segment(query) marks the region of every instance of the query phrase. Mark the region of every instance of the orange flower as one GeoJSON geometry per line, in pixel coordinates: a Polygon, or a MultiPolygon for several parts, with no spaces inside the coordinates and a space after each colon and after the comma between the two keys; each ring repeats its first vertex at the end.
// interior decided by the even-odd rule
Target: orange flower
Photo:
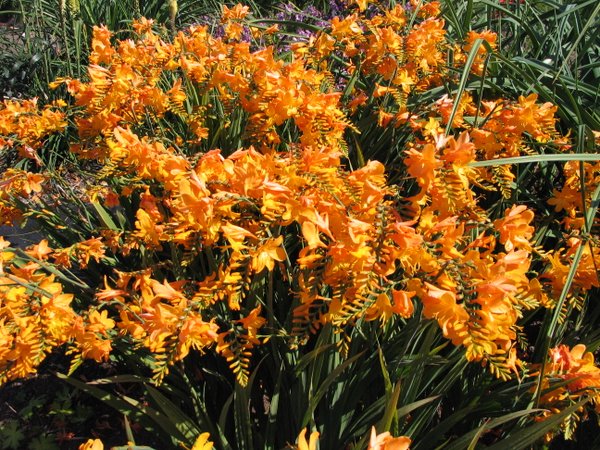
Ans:
{"type": "Polygon", "coordinates": [[[368,3],[369,3],[373,0],[353,0],[353,4],[354,2],[357,6],[358,4],[359,9],[361,12],[366,10],[368,3]]]}
{"type": "Polygon", "coordinates": [[[251,238],[256,239],[255,235],[246,229],[229,223],[225,223],[227,224],[220,226],[223,234],[228,241],[233,251],[238,252],[248,247],[243,243],[247,238],[251,238]]]}
{"type": "Polygon", "coordinates": [[[142,17],[138,19],[135,19],[132,24],[132,25],[136,33],[140,35],[144,33],[150,32],[154,24],[154,20],[142,17]]]}
{"type": "Polygon", "coordinates": [[[577,210],[581,210],[582,203],[581,194],[578,189],[570,186],[564,186],[562,190],[553,189],[552,196],[548,201],[548,204],[553,205],[556,212],[560,212],[562,210],[566,211],[571,217],[575,217],[577,210]]]}
{"type": "Polygon", "coordinates": [[[211,450],[215,447],[213,447],[213,442],[209,441],[210,437],[210,433],[203,433],[198,436],[198,437],[190,450],[211,450]]]}
{"type": "Polygon", "coordinates": [[[409,450],[411,439],[405,436],[393,438],[389,432],[385,432],[378,435],[374,426],[372,426],[371,433],[369,443],[368,450],[409,450]]]}
{"type": "Polygon", "coordinates": [[[424,307],[423,314],[428,318],[433,318],[437,320],[443,332],[444,336],[452,340],[454,345],[459,345],[463,343],[466,336],[466,325],[469,320],[469,315],[463,306],[457,303],[456,293],[448,290],[441,289],[429,283],[425,283],[426,290],[422,298],[424,307]]]}
{"type": "Polygon", "coordinates": [[[414,311],[414,306],[410,299],[416,293],[394,290],[393,289],[391,299],[388,293],[379,293],[375,302],[369,309],[366,314],[368,320],[380,319],[383,326],[391,317],[394,313],[406,318],[411,317],[414,311]],[[389,301],[392,299],[393,303],[389,301]]]}
{"type": "Polygon", "coordinates": [[[92,238],[87,240],[74,244],[73,249],[74,247],[81,268],[85,268],[88,264],[91,257],[98,263],[105,254],[105,248],[104,244],[100,238],[92,238]]]}
{"type": "MultiPolygon", "coordinates": [[[[482,39],[488,43],[493,51],[496,47],[497,34],[489,30],[485,30],[481,32],[471,31],[467,34],[466,43],[463,48],[466,53],[470,52],[474,43],[478,39],[482,39]]],[[[487,48],[483,45],[480,45],[477,51],[476,57],[470,71],[480,76],[483,72],[485,59],[488,52],[487,48]]]]}
{"type": "Polygon", "coordinates": [[[470,140],[469,133],[466,131],[460,134],[459,138],[455,140],[453,136],[449,138],[446,143],[446,147],[443,151],[443,159],[451,163],[461,165],[465,165],[475,160],[475,145],[470,140]]]}
{"type": "Polygon", "coordinates": [[[100,313],[94,309],[88,318],[89,323],[86,330],[96,333],[104,334],[105,336],[107,330],[114,328],[115,324],[114,320],[108,318],[108,314],[107,310],[104,310],[100,313]]]}
{"type": "Polygon", "coordinates": [[[234,6],[234,7],[230,9],[225,5],[223,5],[222,20],[225,21],[234,19],[239,20],[244,19],[249,13],[249,6],[243,6],[239,3],[234,6]]]}
{"type": "Polygon", "coordinates": [[[100,439],[90,439],[85,443],[80,445],[78,449],[81,450],[104,450],[104,446],[100,439]]]}
{"type": "Polygon", "coordinates": [[[494,225],[500,234],[500,242],[505,245],[505,249],[508,251],[521,248],[530,251],[532,247],[530,241],[534,232],[534,228],[528,224],[534,219],[534,213],[524,205],[513,205],[511,209],[506,209],[504,218],[494,221],[494,225]]]}
{"type": "Polygon", "coordinates": [[[244,26],[240,23],[236,22],[229,22],[224,25],[225,34],[229,39],[236,40],[240,40],[242,36],[244,30],[244,26]]]}
{"type": "Polygon", "coordinates": [[[106,64],[110,62],[115,53],[115,50],[110,43],[110,39],[112,35],[111,31],[104,26],[93,26],[92,51],[89,57],[90,63],[95,64],[106,64]]]}
{"type": "Polygon", "coordinates": [[[415,294],[415,292],[409,292],[401,290],[392,290],[393,304],[393,311],[401,316],[401,317],[408,318],[412,316],[414,312],[414,306],[411,299],[415,294]]]}
{"type": "Polygon", "coordinates": [[[566,345],[562,345],[550,350],[550,368],[551,373],[566,380],[571,380],[567,386],[568,390],[572,393],[582,394],[582,391],[588,389],[600,398],[593,390],[600,389],[600,368],[595,365],[594,356],[592,352],[586,352],[586,345],[579,344],[570,349],[566,345]]]}
{"type": "Polygon", "coordinates": [[[260,305],[253,309],[247,316],[243,318],[238,321],[248,332],[248,336],[249,340],[255,340],[258,330],[266,323],[266,319],[265,319],[260,315],[262,307],[260,305]]]}
{"type": "MultiPolygon", "coordinates": [[[[39,260],[44,260],[48,259],[48,255],[52,254],[53,249],[48,246],[48,240],[44,239],[26,251],[27,254],[39,260]]],[[[0,245],[0,249],[2,248],[0,245]]]]}
{"type": "Polygon", "coordinates": [[[83,357],[93,359],[98,362],[102,362],[107,360],[112,349],[112,343],[107,331],[114,328],[115,324],[114,320],[108,317],[106,309],[100,313],[95,309],[88,317],[88,323],[86,327],[82,322],[82,318],[78,318],[78,322],[74,326],[73,334],[74,333],[76,342],[83,357]]]}
{"type": "Polygon", "coordinates": [[[252,257],[251,267],[257,275],[259,273],[265,268],[269,271],[274,270],[275,261],[283,262],[286,258],[286,253],[281,245],[283,241],[283,236],[280,236],[275,239],[270,238],[259,247],[254,253],[252,257]]]}
{"type": "Polygon", "coordinates": [[[201,351],[205,348],[217,342],[218,334],[218,326],[213,322],[205,322],[199,314],[189,313],[179,332],[177,352],[177,359],[179,360],[184,358],[188,355],[190,347],[201,351]]]}
{"type": "Polygon", "coordinates": [[[3,263],[8,262],[14,258],[14,252],[4,250],[11,248],[11,244],[9,241],[5,240],[3,236],[0,236],[0,274],[4,273],[3,263]]]}
{"type": "Polygon", "coordinates": [[[362,34],[362,30],[360,26],[357,22],[358,18],[358,14],[354,14],[342,19],[336,16],[332,19],[331,24],[332,31],[331,32],[332,36],[339,39],[346,37],[356,36],[362,34]]]}
{"type": "Polygon", "coordinates": [[[316,450],[318,442],[319,436],[319,432],[315,431],[311,433],[310,438],[308,443],[305,437],[307,429],[305,427],[300,433],[297,439],[298,450],[316,450]]]}
{"type": "Polygon", "coordinates": [[[422,190],[420,195],[416,197],[416,200],[423,198],[427,192],[427,190],[433,182],[435,178],[435,173],[438,168],[442,167],[442,162],[439,161],[436,156],[436,147],[432,144],[425,144],[421,151],[413,148],[406,151],[408,156],[405,161],[409,175],[416,178],[422,190]]]}
{"type": "Polygon", "coordinates": [[[143,242],[152,247],[159,248],[162,234],[163,226],[157,224],[155,219],[143,209],[138,209],[136,215],[137,219],[135,223],[136,229],[135,236],[141,238],[143,242]]]}

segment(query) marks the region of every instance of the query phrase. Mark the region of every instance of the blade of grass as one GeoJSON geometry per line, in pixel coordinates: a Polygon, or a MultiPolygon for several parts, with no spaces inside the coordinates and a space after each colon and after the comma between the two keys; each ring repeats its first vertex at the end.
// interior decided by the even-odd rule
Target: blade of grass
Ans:
{"type": "Polygon", "coordinates": [[[532,155],[507,158],[500,158],[492,160],[478,161],[468,164],[472,167],[487,167],[508,164],[519,164],[539,162],[552,162],[559,161],[557,162],[570,161],[600,161],[600,153],[581,153],[577,154],[554,154],[532,155]]]}
{"type": "Polygon", "coordinates": [[[488,447],[488,450],[504,450],[508,449],[515,450],[521,450],[541,440],[545,434],[556,429],[569,415],[573,413],[586,404],[590,400],[584,399],[557,414],[551,416],[540,422],[518,431],[494,445],[488,447]]]}
{"type": "Polygon", "coordinates": [[[501,417],[486,420],[486,422],[481,426],[471,431],[457,439],[445,448],[445,450],[461,450],[466,448],[470,449],[474,449],[478,439],[479,439],[484,432],[514,420],[531,415],[532,414],[544,411],[543,409],[526,409],[528,410],[519,411],[507,414],[501,417]]]}
{"type": "Polygon", "coordinates": [[[187,439],[186,441],[188,445],[192,444],[197,436],[203,431],[199,429],[191,418],[190,418],[170,400],[152,386],[145,384],[145,388],[161,410],[169,419],[173,424],[187,439]]]}
{"type": "Polygon", "coordinates": [[[181,440],[185,440],[185,436],[173,424],[168,417],[163,414],[128,397],[120,397],[88,384],[63,374],[57,372],[56,376],[60,379],[88,394],[94,397],[123,414],[132,414],[147,427],[153,428],[148,420],[153,422],[166,433],[166,436],[172,437],[181,440]]]}
{"type": "Polygon", "coordinates": [[[366,353],[364,351],[348,359],[336,367],[325,379],[319,386],[316,392],[309,400],[309,406],[302,419],[300,426],[301,429],[306,427],[309,423],[313,413],[317,407],[318,404],[329,388],[339,375],[361,357],[366,353]]]}
{"type": "Polygon", "coordinates": [[[479,49],[483,44],[489,52],[493,52],[490,46],[483,38],[479,38],[474,41],[471,49],[469,53],[464,67],[460,79],[452,110],[444,133],[448,136],[453,125],[454,118],[460,105],[460,101],[465,90],[470,73],[470,70],[478,54],[479,49]]]}
{"type": "Polygon", "coordinates": [[[558,70],[554,78],[555,83],[561,73],[564,69],[570,62],[573,53],[577,51],[578,46],[581,41],[585,36],[587,31],[592,25],[596,25],[595,20],[596,16],[600,13],[600,1],[586,22],[575,41],[571,46],[571,47],[558,70]]]}

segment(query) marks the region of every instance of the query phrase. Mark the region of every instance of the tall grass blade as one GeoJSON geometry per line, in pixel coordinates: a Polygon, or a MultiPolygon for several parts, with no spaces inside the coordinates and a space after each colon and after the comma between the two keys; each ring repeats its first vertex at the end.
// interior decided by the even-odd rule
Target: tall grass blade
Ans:
{"type": "Polygon", "coordinates": [[[595,8],[591,15],[590,15],[582,29],[579,33],[576,40],[572,43],[569,51],[565,57],[554,78],[554,82],[557,80],[561,73],[570,62],[572,56],[576,52],[580,42],[585,38],[588,29],[592,26],[598,26],[598,23],[596,21],[596,17],[600,12],[600,3],[597,3],[595,8]]]}
{"type": "Polygon", "coordinates": [[[554,154],[532,155],[507,158],[500,158],[492,160],[477,161],[469,164],[472,167],[487,167],[508,164],[522,164],[540,162],[555,162],[578,161],[600,161],[600,153],[580,153],[578,154],[554,154]]]}
{"type": "Polygon", "coordinates": [[[460,105],[460,101],[465,90],[470,73],[471,68],[478,54],[479,49],[483,44],[489,52],[493,52],[488,42],[481,38],[477,38],[473,43],[472,47],[469,53],[464,67],[461,76],[458,88],[455,96],[452,110],[444,133],[448,136],[453,125],[454,119],[460,105]]]}
{"type": "Polygon", "coordinates": [[[547,433],[554,430],[569,416],[585,405],[590,400],[584,399],[569,407],[541,421],[516,432],[503,439],[498,443],[489,447],[488,450],[503,450],[507,449],[516,450],[521,450],[540,441],[547,433]]]}

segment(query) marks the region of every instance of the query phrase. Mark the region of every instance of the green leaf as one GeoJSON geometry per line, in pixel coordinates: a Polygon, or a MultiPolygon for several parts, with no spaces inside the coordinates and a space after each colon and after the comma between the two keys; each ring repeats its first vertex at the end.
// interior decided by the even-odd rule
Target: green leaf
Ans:
{"type": "Polygon", "coordinates": [[[46,435],[42,435],[34,438],[29,444],[27,448],[29,450],[59,450],[59,448],[52,437],[46,435]]]}
{"type": "Polygon", "coordinates": [[[513,412],[497,418],[486,421],[482,426],[475,429],[455,440],[444,449],[447,450],[462,450],[466,448],[470,449],[475,448],[474,446],[479,438],[484,432],[516,419],[532,414],[543,411],[542,409],[529,409],[521,411],[513,412]]]}
{"type": "Polygon", "coordinates": [[[148,392],[160,409],[176,428],[187,438],[186,442],[190,445],[192,445],[197,436],[203,432],[195,424],[193,420],[188,417],[184,412],[155,388],[149,385],[145,385],[148,392]]]}
{"type": "Polygon", "coordinates": [[[283,364],[278,371],[275,386],[271,394],[268,412],[268,418],[265,435],[265,450],[271,450],[275,449],[274,442],[278,427],[277,419],[278,415],[281,393],[283,375],[285,370],[283,364]]]}
{"type": "Polygon", "coordinates": [[[479,48],[483,44],[491,54],[492,50],[488,43],[481,38],[477,38],[473,43],[462,72],[461,77],[451,113],[446,127],[445,134],[448,136],[453,125],[454,118],[460,105],[460,101],[466,87],[471,68],[478,54],[479,48]]]}
{"type": "Polygon", "coordinates": [[[600,153],[579,153],[577,154],[551,154],[535,155],[506,158],[501,158],[492,160],[478,161],[468,164],[472,167],[485,167],[509,164],[521,164],[539,162],[547,162],[586,161],[600,161],[600,153]]]}
{"type": "Polygon", "coordinates": [[[0,431],[0,435],[2,438],[1,448],[6,449],[12,449],[17,450],[21,448],[20,443],[24,438],[24,434],[19,428],[19,423],[16,421],[11,420],[11,421],[0,423],[1,426],[0,431]]]}
{"type": "Polygon", "coordinates": [[[557,430],[561,423],[571,414],[575,412],[590,400],[585,399],[569,407],[557,414],[551,416],[542,421],[516,432],[498,443],[488,448],[488,450],[506,450],[504,449],[518,450],[523,449],[537,442],[548,432],[557,430]]]}
{"type": "Polygon", "coordinates": [[[308,353],[298,360],[295,366],[295,371],[298,376],[307,366],[316,360],[318,356],[325,352],[334,348],[336,346],[333,344],[329,344],[323,345],[318,346],[313,350],[308,353]]]}
{"type": "Polygon", "coordinates": [[[148,428],[153,429],[152,422],[165,432],[166,436],[185,442],[186,438],[172,422],[163,414],[145,405],[138,401],[125,396],[120,397],[88,384],[67,376],[63,374],[57,373],[57,377],[96,398],[118,411],[124,414],[132,414],[148,428]]]}
{"type": "Polygon", "coordinates": [[[401,384],[399,380],[395,386],[394,390],[389,394],[391,395],[386,395],[387,403],[384,415],[378,424],[377,431],[380,432],[390,431],[390,428],[394,419],[397,418],[397,410],[396,408],[400,394],[401,388],[401,384]]]}
{"type": "MultiPolygon", "coordinates": [[[[441,396],[435,396],[423,399],[401,407],[393,411],[396,418],[404,417],[414,410],[431,402],[439,398],[441,396]]],[[[394,399],[386,405],[386,410],[383,417],[380,421],[376,428],[377,432],[380,433],[389,430],[389,425],[387,425],[386,416],[388,416],[390,407],[394,399]]],[[[369,437],[370,429],[369,432],[364,436],[356,447],[357,448],[363,448],[369,437]]],[[[400,395],[400,383],[398,383],[393,395],[400,395]]],[[[396,403],[393,405],[397,404],[398,398],[395,398],[396,403]]]]}
{"type": "Polygon", "coordinates": [[[227,418],[229,414],[230,409],[234,399],[234,393],[230,393],[232,394],[223,402],[223,406],[220,413],[219,417],[219,421],[218,424],[221,429],[226,429],[227,423],[227,418]]]}
{"type": "Polygon", "coordinates": [[[566,57],[564,57],[563,62],[558,70],[554,79],[555,82],[559,76],[566,66],[571,61],[573,53],[577,51],[580,41],[586,37],[586,33],[588,29],[593,25],[597,25],[597,22],[595,20],[596,16],[600,13],[600,3],[596,3],[596,7],[592,13],[588,18],[584,26],[579,33],[575,41],[571,45],[571,47],[566,57]]]}
{"type": "Polygon", "coordinates": [[[365,352],[364,351],[348,359],[335,368],[319,386],[316,393],[309,399],[309,406],[303,417],[300,427],[301,429],[307,426],[313,413],[315,410],[318,404],[337,377],[352,364],[361,357],[362,357],[365,352]]]}
{"type": "Polygon", "coordinates": [[[91,385],[99,385],[121,383],[147,383],[148,379],[141,376],[124,374],[125,375],[117,375],[109,377],[97,379],[92,381],[87,382],[86,384],[91,385]]]}
{"type": "Polygon", "coordinates": [[[414,410],[431,402],[440,398],[441,396],[438,395],[430,397],[417,401],[413,402],[407,405],[405,405],[397,409],[396,413],[399,418],[407,415],[414,410]]]}
{"type": "Polygon", "coordinates": [[[98,212],[100,219],[104,226],[114,231],[118,231],[119,229],[108,212],[103,206],[96,202],[91,203],[97,212],[98,212]]]}
{"type": "Polygon", "coordinates": [[[439,441],[444,439],[447,432],[452,429],[474,411],[476,406],[475,404],[471,404],[462,408],[455,412],[432,429],[430,428],[426,434],[419,440],[414,442],[412,449],[415,450],[420,450],[433,449],[439,441]]]}

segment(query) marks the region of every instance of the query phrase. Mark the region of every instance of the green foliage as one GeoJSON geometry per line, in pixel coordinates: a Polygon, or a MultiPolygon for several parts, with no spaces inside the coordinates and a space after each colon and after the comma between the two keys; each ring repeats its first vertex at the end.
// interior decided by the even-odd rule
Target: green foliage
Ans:
{"type": "Polygon", "coordinates": [[[13,420],[2,422],[2,427],[0,428],[1,440],[3,449],[12,449],[17,450],[25,437],[24,433],[20,430],[20,426],[17,420],[13,420]]]}
{"type": "MultiPolygon", "coordinates": [[[[85,70],[93,26],[103,24],[114,30],[121,30],[125,37],[132,20],[142,16],[154,19],[167,30],[170,19],[168,2],[160,0],[147,1],[133,0],[114,1],[94,0],[73,1],[69,0],[13,0],[11,10],[2,11],[4,17],[10,20],[11,26],[0,27],[0,49],[5,49],[1,54],[2,71],[0,75],[0,92],[9,97],[36,96],[46,99],[53,98],[55,94],[48,89],[48,84],[61,76],[86,77],[85,70]]],[[[211,21],[220,14],[221,4],[194,0],[180,1],[176,24],[179,28],[195,22],[200,18],[211,21]]]]}
{"type": "Polygon", "coordinates": [[[161,440],[163,448],[175,448],[180,443],[190,446],[201,430],[210,432],[211,439],[219,449],[280,449],[294,442],[299,429],[306,426],[321,430],[320,448],[365,448],[372,424],[377,424],[377,431],[389,430],[394,435],[407,435],[413,438],[413,449],[426,450],[445,448],[462,449],[475,442],[498,443],[511,442],[510,448],[523,449],[536,442],[584,403],[578,403],[564,412],[536,425],[520,420],[534,415],[541,410],[527,409],[532,383],[500,383],[480,368],[468,367],[458,351],[442,356],[445,345],[433,326],[417,331],[419,320],[411,319],[401,328],[393,325],[376,331],[359,325],[354,331],[346,359],[342,358],[336,348],[340,341],[327,326],[315,336],[313,350],[304,354],[300,351],[290,352],[282,340],[272,339],[270,348],[262,353],[260,362],[254,366],[248,385],[244,388],[223,376],[222,362],[206,357],[186,361],[158,388],[153,386],[150,377],[118,375],[85,383],[62,376],[68,383],[107,403],[152,430],[161,440]],[[118,392],[110,393],[110,386],[138,385],[144,389],[144,404],[118,392]],[[379,342],[377,352],[367,352],[368,342],[379,342]]]}
{"type": "Polygon", "coordinates": [[[0,396],[3,405],[0,432],[0,449],[29,450],[37,450],[44,449],[51,450],[62,448],[59,444],[66,445],[70,439],[70,434],[75,435],[74,430],[88,429],[91,421],[98,417],[96,410],[77,392],[70,389],[65,385],[55,385],[56,389],[49,390],[50,381],[49,377],[44,377],[44,381],[31,380],[21,384],[7,385],[0,388],[0,396]]]}

